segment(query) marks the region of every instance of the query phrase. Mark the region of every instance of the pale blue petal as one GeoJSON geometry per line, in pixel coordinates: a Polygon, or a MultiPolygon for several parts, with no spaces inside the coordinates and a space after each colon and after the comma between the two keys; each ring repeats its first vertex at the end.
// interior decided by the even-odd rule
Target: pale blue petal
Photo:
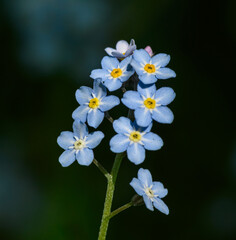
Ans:
{"type": "Polygon", "coordinates": [[[138,75],[140,75],[144,74],[144,67],[141,66],[141,64],[133,59],[132,58],[131,65],[135,70],[138,75]]]}
{"type": "Polygon", "coordinates": [[[107,111],[120,104],[120,101],[118,97],[111,95],[110,96],[104,97],[100,103],[99,107],[103,112],[107,111]]]}
{"type": "Polygon", "coordinates": [[[117,50],[113,48],[108,47],[106,48],[105,49],[106,53],[111,56],[112,56],[112,52],[116,52],[117,50]]]}
{"type": "Polygon", "coordinates": [[[142,127],[137,125],[136,121],[134,121],[133,125],[136,130],[136,131],[143,132],[147,132],[145,133],[150,132],[151,129],[153,124],[151,123],[146,127],[142,127]]]}
{"type": "Polygon", "coordinates": [[[156,82],[157,80],[157,79],[156,75],[151,74],[147,73],[142,74],[144,75],[139,76],[140,81],[141,81],[145,84],[152,84],[156,82]]]}
{"type": "Polygon", "coordinates": [[[113,51],[115,52],[112,52],[112,56],[120,59],[124,58],[124,55],[121,53],[117,51],[113,51]]]}
{"type": "Polygon", "coordinates": [[[152,57],[151,63],[155,65],[155,67],[161,66],[159,67],[164,67],[169,63],[170,59],[170,55],[165,54],[161,53],[159,54],[158,54],[152,57]]]}
{"type": "Polygon", "coordinates": [[[93,150],[86,148],[82,148],[84,149],[79,150],[77,154],[76,153],[76,158],[78,162],[80,165],[89,166],[92,162],[94,158],[94,155],[93,150]]]}
{"type": "Polygon", "coordinates": [[[163,106],[158,106],[160,107],[155,108],[153,112],[152,113],[152,118],[158,122],[161,123],[167,123],[169,124],[173,122],[174,118],[173,112],[167,107],[163,106]]]}
{"type": "Polygon", "coordinates": [[[169,214],[169,210],[166,204],[159,198],[155,198],[153,203],[155,208],[159,210],[161,212],[167,215],[169,214]]]}
{"type": "Polygon", "coordinates": [[[115,78],[111,79],[108,79],[104,80],[103,84],[107,87],[109,91],[114,91],[120,88],[121,88],[122,84],[120,80],[115,78]]]}
{"type": "Polygon", "coordinates": [[[124,40],[121,40],[117,42],[116,47],[117,51],[119,51],[121,53],[125,53],[127,50],[129,46],[128,42],[124,40]]]}
{"type": "Polygon", "coordinates": [[[146,206],[149,210],[154,211],[153,205],[151,199],[149,199],[147,195],[143,195],[144,202],[146,206]]]}
{"type": "Polygon", "coordinates": [[[161,68],[157,70],[155,76],[156,74],[157,79],[165,79],[172,78],[176,77],[176,73],[172,70],[168,68],[161,68]]]}
{"type": "Polygon", "coordinates": [[[159,89],[156,92],[155,96],[155,100],[156,100],[158,104],[165,105],[167,105],[171,103],[174,99],[176,95],[173,89],[168,87],[163,87],[159,89]]]}
{"type": "Polygon", "coordinates": [[[66,167],[70,165],[74,162],[76,158],[75,155],[75,151],[73,150],[68,150],[64,151],[60,156],[59,159],[60,164],[64,167],[66,167]]]}
{"type": "Polygon", "coordinates": [[[118,134],[114,136],[113,136],[110,141],[110,147],[112,152],[119,153],[126,151],[130,142],[129,137],[126,136],[122,134],[118,134]]]}
{"type": "Polygon", "coordinates": [[[116,58],[112,57],[105,56],[105,58],[104,56],[101,62],[102,68],[108,70],[112,71],[114,68],[118,68],[117,67],[119,63],[119,62],[116,58]]]}
{"type": "Polygon", "coordinates": [[[93,92],[96,97],[97,98],[99,99],[105,97],[107,95],[107,91],[104,85],[102,84],[100,79],[96,79],[98,80],[94,80],[93,85],[93,92]]]}
{"type": "Polygon", "coordinates": [[[149,54],[143,49],[139,49],[141,50],[135,50],[133,54],[133,56],[134,60],[140,63],[145,65],[145,64],[149,63],[151,58],[149,54]]]}
{"type": "Polygon", "coordinates": [[[90,109],[88,106],[89,105],[83,105],[79,106],[77,109],[76,108],[72,114],[72,118],[74,119],[78,119],[82,122],[86,122],[87,114],[90,109]]]}
{"type": "Polygon", "coordinates": [[[92,99],[92,89],[88,87],[83,86],[78,89],[77,90],[75,96],[76,94],[76,99],[80,105],[85,104],[83,103],[87,103],[91,100],[89,99],[92,99]]]}
{"type": "Polygon", "coordinates": [[[128,63],[129,65],[132,59],[132,56],[128,56],[130,57],[127,57],[123,60],[120,62],[119,67],[122,68],[120,69],[125,68],[125,71],[126,69],[128,65],[128,63]]]}
{"type": "Polygon", "coordinates": [[[135,49],[136,51],[136,45],[132,46],[130,46],[126,52],[124,56],[126,57],[132,54],[135,49]]]}
{"type": "Polygon", "coordinates": [[[138,143],[137,143],[133,142],[135,143],[130,144],[127,149],[127,156],[130,161],[137,165],[142,163],[145,159],[145,150],[143,146],[138,143]]]}
{"type": "Polygon", "coordinates": [[[124,72],[120,78],[119,76],[119,78],[122,83],[127,81],[134,73],[134,70],[130,71],[126,71],[125,74],[124,72]]]}
{"type": "Polygon", "coordinates": [[[79,120],[75,120],[73,123],[73,131],[75,135],[76,136],[80,139],[81,139],[88,135],[88,130],[87,125],[79,120]]]}
{"type": "Polygon", "coordinates": [[[113,122],[113,126],[114,130],[118,133],[126,134],[130,134],[133,130],[132,124],[131,120],[125,117],[120,117],[120,118],[116,120],[113,122]]]}
{"type": "Polygon", "coordinates": [[[133,178],[131,182],[130,183],[130,184],[134,189],[138,195],[143,196],[145,194],[143,186],[140,181],[139,179],[135,178],[133,178]]]}
{"type": "Polygon", "coordinates": [[[66,150],[67,148],[68,150],[68,147],[72,146],[74,143],[75,142],[74,135],[72,132],[68,131],[65,131],[61,132],[61,133],[57,139],[57,142],[60,147],[66,150]]]}
{"type": "Polygon", "coordinates": [[[139,126],[144,127],[148,126],[152,121],[152,119],[151,115],[150,110],[144,107],[140,107],[136,109],[135,108],[134,114],[136,121],[139,126]]]}
{"type": "Polygon", "coordinates": [[[88,113],[87,122],[88,120],[88,125],[92,127],[96,128],[100,125],[104,118],[104,113],[102,112],[98,109],[90,109],[92,110],[88,113]]]}
{"type": "Polygon", "coordinates": [[[164,188],[163,184],[160,182],[153,182],[153,186],[152,189],[155,195],[158,195],[159,198],[163,198],[164,197],[168,194],[168,190],[164,188]]]}
{"type": "Polygon", "coordinates": [[[142,98],[141,98],[139,93],[135,91],[129,91],[125,92],[122,99],[121,100],[123,104],[129,108],[134,110],[135,109],[141,106],[143,102],[142,98]]]}
{"type": "Polygon", "coordinates": [[[97,131],[95,132],[94,132],[88,135],[87,139],[86,140],[86,146],[87,146],[91,149],[92,149],[98,146],[104,137],[104,135],[101,131],[97,131]]]}
{"type": "Polygon", "coordinates": [[[142,137],[142,141],[144,145],[144,148],[148,150],[159,150],[163,145],[163,141],[158,135],[151,132],[148,133],[143,135],[142,137]]]}
{"type": "Polygon", "coordinates": [[[145,187],[150,187],[152,184],[152,176],[149,170],[147,169],[140,168],[138,172],[138,178],[145,187]]]}
{"type": "Polygon", "coordinates": [[[107,70],[103,69],[96,69],[92,71],[90,75],[91,78],[93,79],[102,78],[106,77],[109,73],[107,70]]]}
{"type": "Polygon", "coordinates": [[[143,83],[140,80],[137,87],[138,92],[146,98],[152,98],[154,97],[156,92],[156,88],[155,84],[149,84],[147,85],[143,83]]]}

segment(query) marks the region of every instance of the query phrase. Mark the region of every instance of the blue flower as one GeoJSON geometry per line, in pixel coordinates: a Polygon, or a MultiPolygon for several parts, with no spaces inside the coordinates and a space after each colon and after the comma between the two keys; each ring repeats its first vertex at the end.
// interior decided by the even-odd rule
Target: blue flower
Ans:
{"type": "Polygon", "coordinates": [[[108,47],[104,50],[108,53],[107,54],[113,57],[119,58],[120,59],[125,58],[131,55],[136,48],[135,42],[132,38],[129,45],[127,41],[123,40],[118,41],[116,45],[116,49],[115,49],[108,47]]]}
{"type": "Polygon", "coordinates": [[[161,199],[162,198],[166,196],[168,192],[168,190],[164,188],[163,184],[160,182],[154,182],[153,183],[151,174],[149,170],[141,168],[138,172],[138,179],[134,177],[130,183],[130,185],[133,187],[137,194],[143,197],[145,204],[148,209],[152,211],[154,210],[153,206],[157,209],[163,213],[167,215],[169,214],[169,210],[167,206],[161,199]]]}
{"type": "Polygon", "coordinates": [[[76,120],[73,124],[73,132],[67,131],[63,131],[57,139],[57,144],[65,150],[61,155],[59,158],[59,161],[63,167],[66,167],[70,165],[76,160],[77,160],[80,165],[84,165],[87,166],[91,164],[94,158],[94,154],[92,149],[93,149],[99,145],[101,141],[104,137],[104,135],[101,131],[97,131],[90,134],[88,133],[88,129],[85,123],[80,122],[82,121],[76,120]]]}
{"type": "Polygon", "coordinates": [[[131,64],[139,76],[139,79],[145,84],[150,84],[154,83],[159,79],[166,79],[174,77],[176,77],[176,75],[174,71],[170,69],[165,67],[169,62],[170,60],[170,56],[166,54],[161,53],[156,55],[152,57],[148,54],[148,52],[143,49],[139,49],[141,50],[135,50],[133,54],[133,59],[131,63],[131,64]]]}
{"type": "Polygon", "coordinates": [[[127,81],[134,73],[134,70],[130,67],[128,67],[132,59],[132,55],[126,58],[120,62],[117,58],[105,56],[101,61],[102,69],[96,69],[92,71],[90,77],[94,79],[101,78],[102,78],[102,82],[109,90],[110,91],[114,91],[120,88],[121,88],[123,82],[127,81]]]}
{"type": "Polygon", "coordinates": [[[94,80],[93,89],[84,86],[80,87],[81,88],[76,91],[76,98],[80,106],[74,111],[72,115],[73,119],[78,119],[82,122],[86,122],[87,119],[87,121],[89,126],[96,128],[100,125],[104,118],[104,112],[105,112],[113,108],[114,106],[119,105],[120,101],[118,97],[114,96],[106,96],[107,94],[106,88],[102,85],[99,79],[96,80],[94,80]]]}
{"type": "Polygon", "coordinates": [[[163,146],[163,142],[161,138],[156,134],[150,132],[152,124],[145,128],[139,127],[136,123],[132,123],[131,120],[125,117],[121,117],[113,122],[113,128],[118,134],[113,137],[110,141],[110,147],[112,152],[119,153],[123,152],[127,150],[127,155],[129,160],[135,164],[139,164],[143,162],[145,158],[145,150],[158,150],[163,146]]]}
{"type": "Polygon", "coordinates": [[[145,85],[141,82],[139,82],[138,87],[138,91],[129,91],[125,92],[121,100],[124,105],[131,109],[135,110],[134,113],[137,124],[144,127],[148,126],[152,121],[152,119],[160,123],[172,123],[174,116],[171,110],[165,106],[173,101],[176,95],[173,89],[168,87],[163,87],[157,90],[155,84],[149,85],[145,85]]]}

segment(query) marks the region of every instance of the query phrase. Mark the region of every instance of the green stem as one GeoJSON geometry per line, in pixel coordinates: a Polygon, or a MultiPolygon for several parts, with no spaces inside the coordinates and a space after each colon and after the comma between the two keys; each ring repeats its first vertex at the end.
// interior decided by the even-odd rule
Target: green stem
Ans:
{"type": "Polygon", "coordinates": [[[127,209],[132,206],[133,206],[133,202],[130,202],[126,204],[117,209],[112,212],[111,211],[110,218],[110,219],[119,213],[127,209]]]}
{"type": "Polygon", "coordinates": [[[104,168],[94,157],[93,162],[104,175],[107,179],[108,178],[110,174],[109,174],[105,168],[104,168]]]}
{"type": "Polygon", "coordinates": [[[115,184],[116,180],[120,165],[122,160],[125,155],[124,153],[120,153],[116,155],[114,163],[112,169],[111,174],[108,175],[107,179],[108,179],[106,195],[104,206],[103,214],[101,222],[100,229],[99,233],[98,240],[105,240],[106,238],[107,231],[110,218],[112,202],[115,188],[115,184]]]}

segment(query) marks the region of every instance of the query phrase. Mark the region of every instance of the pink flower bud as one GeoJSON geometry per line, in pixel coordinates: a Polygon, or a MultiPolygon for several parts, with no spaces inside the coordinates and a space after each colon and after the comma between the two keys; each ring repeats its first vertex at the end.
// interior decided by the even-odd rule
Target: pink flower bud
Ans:
{"type": "Polygon", "coordinates": [[[154,55],[151,47],[150,46],[146,46],[145,49],[151,57],[154,55]]]}

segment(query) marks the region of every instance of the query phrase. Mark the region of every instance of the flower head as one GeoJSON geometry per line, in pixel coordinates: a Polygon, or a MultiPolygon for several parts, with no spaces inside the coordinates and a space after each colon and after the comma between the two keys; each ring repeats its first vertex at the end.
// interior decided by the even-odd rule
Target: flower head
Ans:
{"type": "Polygon", "coordinates": [[[101,84],[101,80],[97,79],[98,80],[94,80],[93,89],[83,86],[76,91],[76,98],[80,106],[74,111],[72,115],[73,119],[78,119],[82,122],[86,122],[87,119],[87,121],[89,126],[96,128],[100,125],[104,118],[104,112],[105,112],[113,108],[114,106],[119,105],[120,101],[118,97],[112,95],[108,96],[107,97],[107,92],[105,87],[101,84]]]}
{"type": "Polygon", "coordinates": [[[158,150],[163,146],[163,142],[161,138],[156,134],[150,132],[152,124],[144,128],[137,125],[136,122],[131,122],[131,120],[125,117],[121,117],[113,122],[113,128],[118,134],[113,137],[110,141],[110,147],[112,152],[119,153],[127,151],[127,155],[129,160],[135,164],[139,164],[143,162],[145,158],[145,150],[158,150]]]}
{"type": "Polygon", "coordinates": [[[59,158],[59,161],[63,167],[66,167],[70,165],[76,160],[77,160],[80,165],[84,165],[87,166],[91,164],[94,158],[94,154],[92,149],[93,149],[99,145],[101,141],[104,137],[104,135],[101,131],[97,131],[90,134],[89,135],[87,125],[76,119],[73,124],[73,132],[67,131],[63,131],[57,139],[57,144],[65,150],[61,155],[59,158]]]}
{"type": "Polygon", "coordinates": [[[145,204],[148,209],[152,211],[154,210],[153,206],[157,209],[163,213],[167,215],[169,214],[169,210],[167,206],[161,199],[162,198],[166,196],[168,192],[168,190],[164,188],[163,184],[160,182],[154,182],[153,183],[151,174],[149,170],[141,168],[138,172],[138,179],[134,177],[130,183],[130,185],[133,187],[137,194],[143,197],[145,204]]]}
{"type": "Polygon", "coordinates": [[[139,81],[138,87],[138,91],[129,91],[125,92],[121,100],[124,105],[131,109],[135,110],[134,113],[137,124],[144,127],[148,126],[152,121],[152,119],[160,123],[172,123],[174,116],[172,112],[166,105],[170,104],[174,99],[176,95],[173,89],[168,87],[163,87],[157,90],[155,84],[150,85],[146,85],[139,81]]]}
{"type": "Polygon", "coordinates": [[[174,71],[170,69],[165,67],[169,62],[170,60],[170,56],[166,54],[161,53],[151,57],[147,51],[143,49],[139,49],[141,50],[135,50],[133,55],[133,59],[131,63],[131,64],[139,76],[139,79],[145,84],[150,84],[154,83],[159,79],[166,79],[174,77],[176,77],[176,75],[174,71]]]}
{"type": "Polygon", "coordinates": [[[123,82],[127,81],[134,73],[134,71],[129,65],[132,59],[131,55],[120,62],[116,58],[112,57],[104,56],[101,62],[102,68],[103,69],[96,69],[92,71],[90,77],[94,79],[100,78],[102,79],[102,83],[107,87],[109,91],[114,91],[120,88],[121,88],[123,82]]]}
{"type": "Polygon", "coordinates": [[[132,38],[129,45],[128,42],[124,40],[122,40],[118,41],[116,45],[116,49],[115,49],[108,47],[104,50],[108,53],[107,54],[113,57],[119,58],[120,59],[125,58],[131,55],[136,48],[135,42],[132,38]]]}

